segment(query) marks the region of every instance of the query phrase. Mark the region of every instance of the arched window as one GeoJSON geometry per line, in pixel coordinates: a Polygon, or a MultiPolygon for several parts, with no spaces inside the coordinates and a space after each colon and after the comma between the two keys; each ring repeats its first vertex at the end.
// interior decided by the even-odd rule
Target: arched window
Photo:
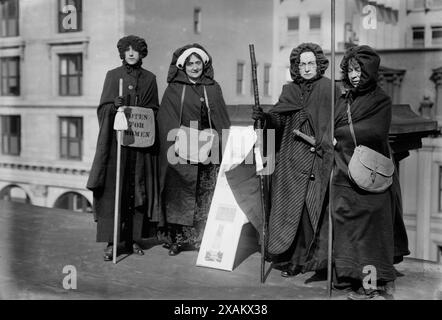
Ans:
{"type": "Polygon", "coordinates": [[[92,207],[90,203],[87,199],[87,198],[80,194],[75,192],[67,192],[59,197],[55,203],[54,207],[57,208],[65,209],[74,211],[79,212],[86,212],[91,213],[92,211],[92,207]]]}
{"type": "Polygon", "coordinates": [[[22,203],[26,203],[30,204],[31,202],[29,197],[25,191],[20,187],[15,185],[9,185],[1,190],[0,193],[0,200],[4,200],[22,203]]]}

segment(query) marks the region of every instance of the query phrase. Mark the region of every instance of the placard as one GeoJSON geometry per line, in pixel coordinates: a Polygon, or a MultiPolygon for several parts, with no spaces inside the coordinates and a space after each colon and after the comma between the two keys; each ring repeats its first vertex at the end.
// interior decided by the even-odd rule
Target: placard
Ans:
{"type": "Polygon", "coordinates": [[[128,123],[128,129],[123,132],[123,138],[121,143],[123,146],[127,146],[139,148],[144,148],[152,146],[155,140],[155,121],[153,109],[140,107],[130,106],[126,106],[124,110],[125,115],[128,123]]]}
{"type": "Polygon", "coordinates": [[[197,260],[196,265],[230,271],[234,270],[233,269],[237,248],[243,225],[249,222],[246,216],[237,203],[226,179],[225,172],[231,170],[242,162],[253,147],[256,140],[256,135],[252,126],[248,127],[231,127],[217,179],[216,187],[214,192],[202,241],[197,260]]]}

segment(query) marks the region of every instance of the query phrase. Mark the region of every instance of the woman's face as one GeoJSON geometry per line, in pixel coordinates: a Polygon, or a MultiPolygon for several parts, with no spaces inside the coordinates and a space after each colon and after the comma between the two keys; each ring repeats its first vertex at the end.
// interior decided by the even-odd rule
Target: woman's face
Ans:
{"type": "Polygon", "coordinates": [[[130,65],[134,65],[140,60],[140,56],[138,51],[135,51],[130,45],[129,47],[125,52],[125,61],[130,65]]]}
{"type": "Polygon", "coordinates": [[[300,59],[299,68],[300,74],[303,78],[308,80],[311,79],[316,76],[317,72],[316,56],[313,52],[307,51],[308,52],[304,52],[300,55],[300,59]]]}
{"type": "Polygon", "coordinates": [[[202,60],[201,60],[193,54],[192,54],[187,61],[185,67],[185,71],[187,75],[190,79],[195,81],[201,77],[203,69],[203,64],[202,60]]]}
{"type": "Polygon", "coordinates": [[[348,77],[352,86],[356,88],[359,84],[361,79],[361,70],[360,66],[356,60],[352,59],[349,61],[348,70],[348,77]]]}

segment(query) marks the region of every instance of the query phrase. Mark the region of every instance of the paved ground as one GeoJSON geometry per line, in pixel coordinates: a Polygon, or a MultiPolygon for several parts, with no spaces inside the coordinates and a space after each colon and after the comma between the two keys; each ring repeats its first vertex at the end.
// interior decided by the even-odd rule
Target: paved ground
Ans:
{"type": "MultiPolygon", "coordinates": [[[[240,260],[233,272],[229,272],[195,266],[197,252],[184,252],[175,257],[169,257],[166,250],[156,243],[146,242],[150,247],[145,252],[145,256],[121,256],[117,265],[102,260],[103,244],[95,243],[95,225],[91,215],[0,201],[0,299],[168,299],[249,300],[327,299],[325,281],[304,283],[312,274],[306,274],[289,279],[282,278],[277,270],[271,271],[265,284],[259,282],[259,269],[260,257],[252,238],[248,237],[242,242],[239,252],[240,260]],[[63,289],[63,268],[69,265],[77,269],[77,290],[67,290],[63,289]]],[[[396,289],[395,299],[442,299],[442,265],[408,259],[396,267],[405,275],[396,281],[396,289]]],[[[345,293],[334,291],[332,299],[341,300],[346,298],[345,293]]]]}

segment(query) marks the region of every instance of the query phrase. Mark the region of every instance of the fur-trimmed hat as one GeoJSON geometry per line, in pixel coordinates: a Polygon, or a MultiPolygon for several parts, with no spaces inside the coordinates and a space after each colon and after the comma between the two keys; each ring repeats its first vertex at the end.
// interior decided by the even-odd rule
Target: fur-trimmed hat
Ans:
{"type": "Polygon", "coordinates": [[[133,50],[137,51],[140,55],[140,59],[142,59],[147,56],[148,52],[148,49],[146,41],[144,39],[134,35],[130,35],[122,38],[118,41],[117,46],[120,56],[120,57],[123,61],[125,58],[125,53],[128,49],[130,45],[131,46],[133,50]]]}

